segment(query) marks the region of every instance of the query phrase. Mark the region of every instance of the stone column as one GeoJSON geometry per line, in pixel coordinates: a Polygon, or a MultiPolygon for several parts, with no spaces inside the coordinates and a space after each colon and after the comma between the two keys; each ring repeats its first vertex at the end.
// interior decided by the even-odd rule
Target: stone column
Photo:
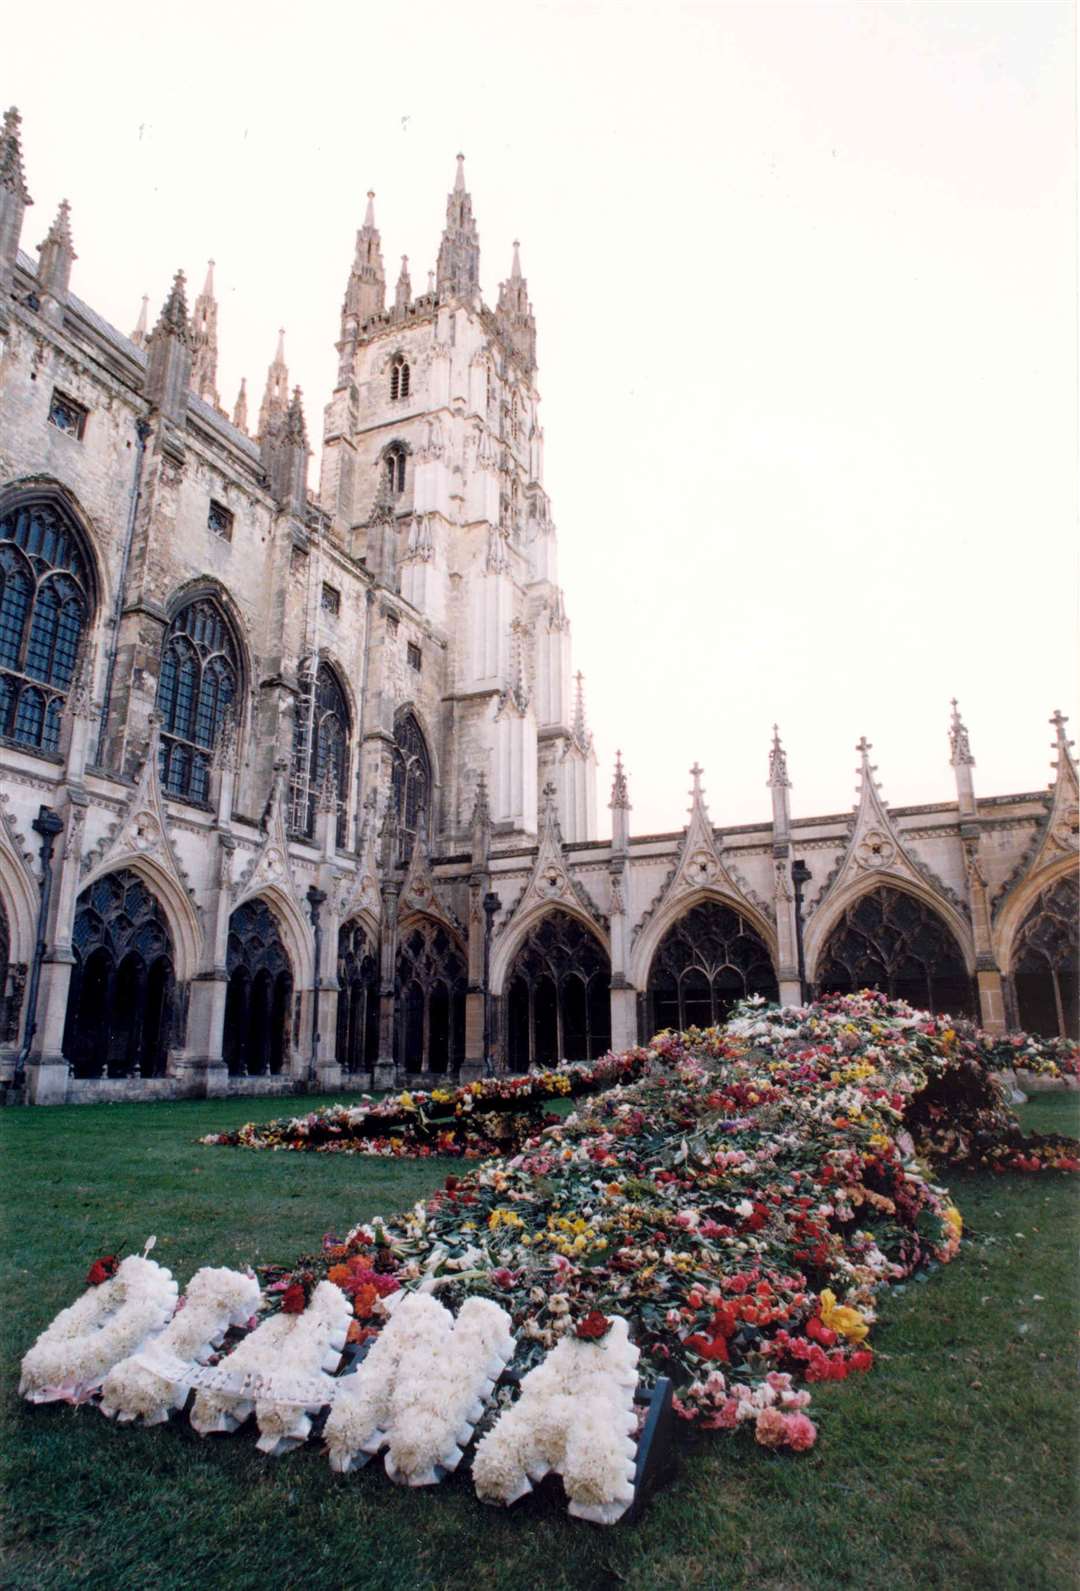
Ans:
{"type": "Polygon", "coordinates": [[[382,884],[383,922],[380,950],[379,1048],[374,1073],[374,1089],[381,1090],[394,1087],[396,1080],[394,1053],[396,954],[397,946],[397,908],[400,886],[395,879],[382,884]]]}
{"type": "Polygon", "coordinates": [[[483,989],[485,920],[483,902],[490,876],[483,872],[472,872],[469,881],[468,957],[468,987],[466,996],[465,1057],[459,1072],[459,1080],[464,1083],[479,1079],[483,1075],[484,1003],[483,989]]]}
{"type": "Polygon", "coordinates": [[[180,1053],[170,1058],[169,1069],[171,1074],[183,1079],[183,1092],[197,1097],[223,1097],[228,1094],[229,1075],[222,1052],[228,983],[227,962],[228,927],[232,909],[231,874],[236,841],[229,833],[218,831],[217,866],[203,904],[204,945],[202,965],[190,984],[186,1044],[180,1053]]]}
{"type": "Polygon", "coordinates": [[[66,825],[49,807],[42,807],[32,826],[42,839],[39,854],[44,895],[45,916],[38,919],[35,954],[45,946],[34,991],[34,966],[32,962],[24,1023],[35,1025],[26,1064],[27,1099],[33,1104],[62,1103],[68,1094],[68,1065],[61,1051],[74,956],[70,946],[70,911],[63,943],[57,943],[56,930],[60,900],[58,872],[62,872],[65,860],[69,868],[68,896],[73,899],[71,876],[77,877],[80,864],[85,797],[82,804],[69,803],[66,825]],[[53,861],[56,838],[66,828],[65,855],[58,861],[53,861]]]}

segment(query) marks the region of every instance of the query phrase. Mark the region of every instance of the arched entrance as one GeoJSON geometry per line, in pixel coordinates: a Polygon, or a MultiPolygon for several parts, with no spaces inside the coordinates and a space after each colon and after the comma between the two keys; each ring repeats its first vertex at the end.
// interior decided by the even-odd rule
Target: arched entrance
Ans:
{"type": "Polygon", "coordinates": [[[173,947],[164,910],[135,872],[123,869],[96,880],[78,897],[72,939],[75,962],[71,977],[62,1050],[77,1077],[157,1076],[165,1072],[176,1009],[173,947]]]}
{"type": "Polygon", "coordinates": [[[231,1075],[264,1075],[280,1073],[288,1052],[293,985],[291,965],[281,937],[278,920],[265,901],[257,899],[244,903],[232,913],[229,924],[227,958],[228,983],[223,1038],[223,1055],[231,1075]]]}
{"type": "Polygon", "coordinates": [[[770,1000],[778,999],[778,987],[771,955],[762,937],[742,914],[720,901],[700,901],[671,927],[658,946],[651,965],[647,989],[648,1025],[650,1034],[669,1027],[680,1031],[691,1026],[705,1027],[720,1023],[739,1000],[754,994],[770,1000]]]}
{"type": "Polygon", "coordinates": [[[431,831],[430,803],[432,784],[432,768],[426,740],[414,713],[404,708],[395,716],[392,761],[392,791],[398,829],[399,850],[398,861],[408,864],[421,823],[426,823],[429,835],[431,831]]]}
{"type": "Polygon", "coordinates": [[[850,903],[829,935],[821,955],[815,985],[816,994],[876,989],[921,1009],[970,1017],[975,1015],[973,984],[960,947],[939,914],[910,893],[883,885],[850,903]]]}
{"type": "Polygon", "coordinates": [[[354,919],[344,924],[339,931],[338,960],[338,980],[339,984],[336,1059],[343,1070],[350,1073],[369,1070],[374,1066],[378,1052],[379,998],[379,967],[375,947],[362,923],[354,919]]]}
{"type": "Polygon", "coordinates": [[[1045,1036],[1078,1037],[1078,914],[1080,910],[1080,887],[1075,876],[1063,877],[1041,893],[1029,911],[1019,931],[1013,955],[1012,983],[1018,1024],[1024,1030],[1045,1036]]]}
{"type": "Polygon", "coordinates": [[[395,1062],[407,1072],[429,1071],[440,1073],[456,1072],[465,1056],[465,1000],[467,989],[467,968],[464,955],[447,930],[434,920],[423,920],[414,924],[402,937],[397,954],[395,1062]]]}
{"type": "Polygon", "coordinates": [[[557,910],[547,913],[531,929],[517,953],[506,982],[507,1063],[514,1072],[569,1061],[594,1059],[610,1050],[610,962],[607,953],[587,927],[571,914],[557,910]]]}

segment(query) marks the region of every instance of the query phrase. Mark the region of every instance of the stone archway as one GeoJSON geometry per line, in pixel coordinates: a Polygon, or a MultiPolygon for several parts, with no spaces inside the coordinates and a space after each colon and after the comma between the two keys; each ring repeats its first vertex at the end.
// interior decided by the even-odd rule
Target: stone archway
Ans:
{"type": "Polygon", "coordinates": [[[369,1071],[375,1066],[378,1055],[379,1015],[379,971],[378,948],[362,922],[354,918],[341,926],[338,938],[338,995],[336,1060],[345,1073],[369,1071]]]}
{"type": "Polygon", "coordinates": [[[535,921],[520,945],[504,982],[504,1000],[507,1063],[511,1071],[524,1071],[533,1066],[549,1066],[563,1061],[592,1060],[609,1051],[611,1042],[610,959],[595,935],[575,915],[554,908],[535,921]]]}
{"type": "Polygon", "coordinates": [[[465,1006],[468,984],[466,956],[445,925],[431,918],[416,918],[400,932],[396,962],[394,1055],[397,1066],[406,1072],[456,1073],[465,1056],[465,1006]]]}
{"type": "Polygon", "coordinates": [[[975,1018],[976,1010],[974,987],[961,947],[943,919],[934,909],[912,893],[884,884],[851,900],[831,929],[818,958],[814,994],[854,992],[863,988],[876,989],[920,1009],[975,1018]]]}
{"type": "Polygon", "coordinates": [[[105,874],[85,889],[77,900],[71,943],[75,958],[69,991],[62,1050],[77,1077],[155,1076],[164,1074],[178,1012],[173,944],[165,911],[140,876],[128,868],[105,874]]]}
{"type": "Polygon", "coordinates": [[[282,938],[279,921],[265,900],[256,896],[234,910],[229,921],[226,964],[228,979],[222,1049],[226,1064],[232,1075],[275,1075],[284,1069],[289,1052],[293,989],[292,966],[282,938]]]}
{"type": "Polygon", "coordinates": [[[1078,1019],[1078,918],[1080,911],[1080,888],[1075,874],[1063,876],[1042,891],[1029,909],[1015,939],[1012,958],[1011,987],[1017,1023],[1022,1029],[1045,1036],[1077,1037],[1080,1030],[1078,1019]]]}
{"type": "Polygon", "coordinates": [[[646,997],[646,1025],[650,1034],[668,1028],[704,1027],[720,1023],[739,1000],[755,994],[774,1001],[778,998],[778,986],[772,956],[764,940],[747,918],[736,909],[719,901],[701,900],[671,925],[655,950],[649,970],[646,997]]]}

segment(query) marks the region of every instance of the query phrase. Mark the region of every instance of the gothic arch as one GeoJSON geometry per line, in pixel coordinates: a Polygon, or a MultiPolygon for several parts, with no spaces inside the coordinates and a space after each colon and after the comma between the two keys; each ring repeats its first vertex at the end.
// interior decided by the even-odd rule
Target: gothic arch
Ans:
{"type": "Polygon", "coordinates": [[[972,966],[964,946],[952,929],[938,902],[913,889],[903,889],[892,879],[874,887],[849,892],[845,909],[832,915],[830,931],[818,941],[810,981],[815,991],[853,992],[865,987],[876,988],[917,1008],[974,1017],[976,1005],[972,966]]]}
{"type": "Polygon", "coordinates": [[[510,970],[525,941],[536,925],[553,912],[560,912],[580,923],[590,934],[610,961],[610,941],[581,905],[569,899],[560,898],[551,902],[538,902],[508,924],[492,946],[490,970],[490,987],[493,995],[504,994],[510,970]]]}
{"type": "Polygon", "coordinates": [[[1077,856],[1068,855],[1022,880],[1001,903],[999,916],[995,924],[994,935],[996,958],[1003,976],[1011,973],[1017,935],[1031,908],[1041,895],[1061,879],[1077,874],[1077,856]]]}
{"type": "Polygon", "coordinates": [[[222,1044],[223,1056],[231,1075],[276,1075],[287,1069],[292,1046],[296,982],[294,965],[289,954],[281,916],[271,906],[266,892],[249,898],[231,912],[228,928],[226,966],[228,977],[222,1044]]]}
{"type": "Polygon", "coordinates": [[[503,1013],[507,1064],[512,1071],[524,1071],[535,1065],[553,1065],[563,1061],[594,1060],[611,1049],[610,954],[582,913],[568,911],[560,903],[532,913],[504,975],[503,1013]]]}
{"type": "Polygon", "coordinates": [[[291,963],[296,989],[312,989],[315,979],[313,934],[309,921],[290,891],[277,883],[258,883],[256,887],[240,895],[233,904],[233,913],[241,906],[263,897],[278,919],[283,943],[291,963]]]}
{"type": "Polygon", "coordinates": [[[253,651],[247,622],[233,595],[225,585],[214,576],[203,573],[184,582],[171,593],[166,605],[166,630],[183,610],[200,599],[208,599],[219,605],[230,627],[237,652],[238,667],[237,712],[237,731],[239,736],[247,720],[247,705],[254,679],[252,664],[253,651]]]}
{"type": "Polygon", "coordinates": [[[420,809],[411,805],[412,794],[423,786],[423,809],[429,838],[433,835],[436,825],[438,778],[438,766],[432,738],[422,713],[413,701],[399,704],[394,714],[391,786],[399,833],[399,861],[408,864],[420,809]]]}
{"type": "Polygon", "coordinates": [[[651,1033],[666,1028],[707,1027],[723,1021],[734,1002],[755,994],[774,1001],[779,995],[773,950],[759,928],[741,906],[708,893],[675,916],[657,942],[648,969],[645,990],[646,1026],[651,1033]]]}
{"type": "Polygon", "coordinates": [[[327,760],[334,764],[337,807],[336,844],[347,848],[356,720],[354,699],[343,672],[329,656],[321,655],[313,677],[310,672],[311,659],[306,659],[301,675],[306,682],[295,700],[291,769],[290,830],[309,838],[314,836],[316,813],[327,760]],[[307,727],[311,732],[311,742],[305,745],[307,727]],[[311,708],[310,726],[306,721],[311,708]]]}
{"type": "Polygon", "coordinates": [[[162,720],[159,747],[159,776],[164,793],[182,800],[205,803],[209,798],[211,764],[219,733],[229,716],[237,727],[238,743],[243,720],[248,668],[243,642],[229,607],[216,590],[192,584],[183,600],[170,602],[170,618],[162,637],[156,704],[162,720]]]}
{"type": "Polygon", "coordinates": [[[105,540],[99,534],[75,494],[63,483],[51,477],[31,476],[9,482],[0,489],[0,520],[19,506],[51,505],[71,522],[88,565],[94,618],[100,618],[111,594],[106,569],[99,549],[105,540]]]}
{"type": "Polygon", "coordinates": [[[1011,1014],[1019,1028],[1046,1036],[1077,1037],[1080,996],[1078,981],[1080,904],[1076,872],[1070,868],[1045,884],[1030,904],[1011,943],[1007,988],[1011,1014]]]}
{"type": "Polygon", "coordinates": [[[464,1059],[466,994],[468,986],[468,959],[464,946],[447,923],[420,913],[411,913],[398,930],[395,966],[395,1018],[394,1051],[397,1064],[407,1072],[456,1072],[464,1059]]]}
{"type": "Polygon", "coordinates": [[[344,1072],[370,1071],[375,1065],[378,1054],[380,977],[379,942],[377,927],[373,927],[369,914],[360,912],[341,924],[338,934],[337,961],[338,987],[336,1059],[344,1072]]]}
{"type": "Polygon", "coordinates": [[[0,906],[6,914],[9,938],[9,957],[12,962],[29,963],[33,953],[38,905],[38,893],[35,881],[27,866],[16,853],[8,840],[6,830],[0,829],[0,906]]]}
{"type": "Polygon", "coordinates": [[[168,868],[152,856],[137,852],[112,854],[80,880],[80,892],[84,892],[101,878],[120,869],[128,870],[140,876],[148,889],[161,906],[166,918],[172,943],[174,965],[177,981],[182,984],[194,977],[199,968],[203,942],[202,926],[190,896],[168,868]]]}
{"type": "Polygon", "coordinates": [[[850,908],[861,898],[883,888],[892,889],[911,896],[942,919],[962,953],[966,971],[973,977],[975,970],[975,954],[970,925],[949,901],[940,895],[910,879],[878,869],[858,876],[821,904],[809,918],[805,930],[805,953],[808,983],[816,984],[820,957],[836,925],[850,908]]]}
{"type": "Polygon", "coordinates": [[[712,902],[729,909],[744,918],[763,943],[775,968],[777,963],[776,929],[760,910],[744,899],[710,887],[699,887],[669,898],[642,926],[630,958],[629,982],[638,990],[645,990],[656,951],[671,928],[694,907],[703,903],[712,902]]]}

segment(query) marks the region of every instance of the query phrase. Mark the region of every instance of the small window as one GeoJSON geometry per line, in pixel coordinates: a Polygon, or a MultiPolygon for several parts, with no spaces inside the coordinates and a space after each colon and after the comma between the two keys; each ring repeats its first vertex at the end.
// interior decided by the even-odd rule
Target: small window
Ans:
{"type": "Polygon", "coordinates": [[[386,625],[388,635],[392,636],[396,636],[399,628],[399,620],[394,614],[387,614],[386,625]]]}
{"type": "Polygon", "coordinates": [[[223,540],[231,541],[233,532],[233,515],[231,511],[218,502],[211,500],[209,504],[208,517],[208,529],[223,540]]]}
{"type": "Polygon", "coordinates": [[[407,644],[407,659],[408,665],[416,671],[420,673],[422,665],[422,655],[421,648],[417,645],[411,642],[407,644]]]}
{"type": "Polygon", "coordinates": [[[385,460],[387,478],[391,493],[398,495],[405,491],[405,453],[402,447],[393,447],[386,453],[385,460]]]}
{"type": "Polygon", "coordinates": [[[402,354],[397,354],[392,362],[390,372],[390,397],[392,401],[408,398],[410,390],[410,367],[408,362],[402,354]]]}
{"type": "Polygon", "coordinates": [[[323,611],[335,617],[340,613],[340,592],[330,584],[324,583],[322,587],[321,598],[321,606],[323,611]]]}
{"type": "Polygon", "coordinates": [[[83,437],[88,410],[59,391],[53,391],[48,419],[50,424],[79,440],[83,437]]]}

